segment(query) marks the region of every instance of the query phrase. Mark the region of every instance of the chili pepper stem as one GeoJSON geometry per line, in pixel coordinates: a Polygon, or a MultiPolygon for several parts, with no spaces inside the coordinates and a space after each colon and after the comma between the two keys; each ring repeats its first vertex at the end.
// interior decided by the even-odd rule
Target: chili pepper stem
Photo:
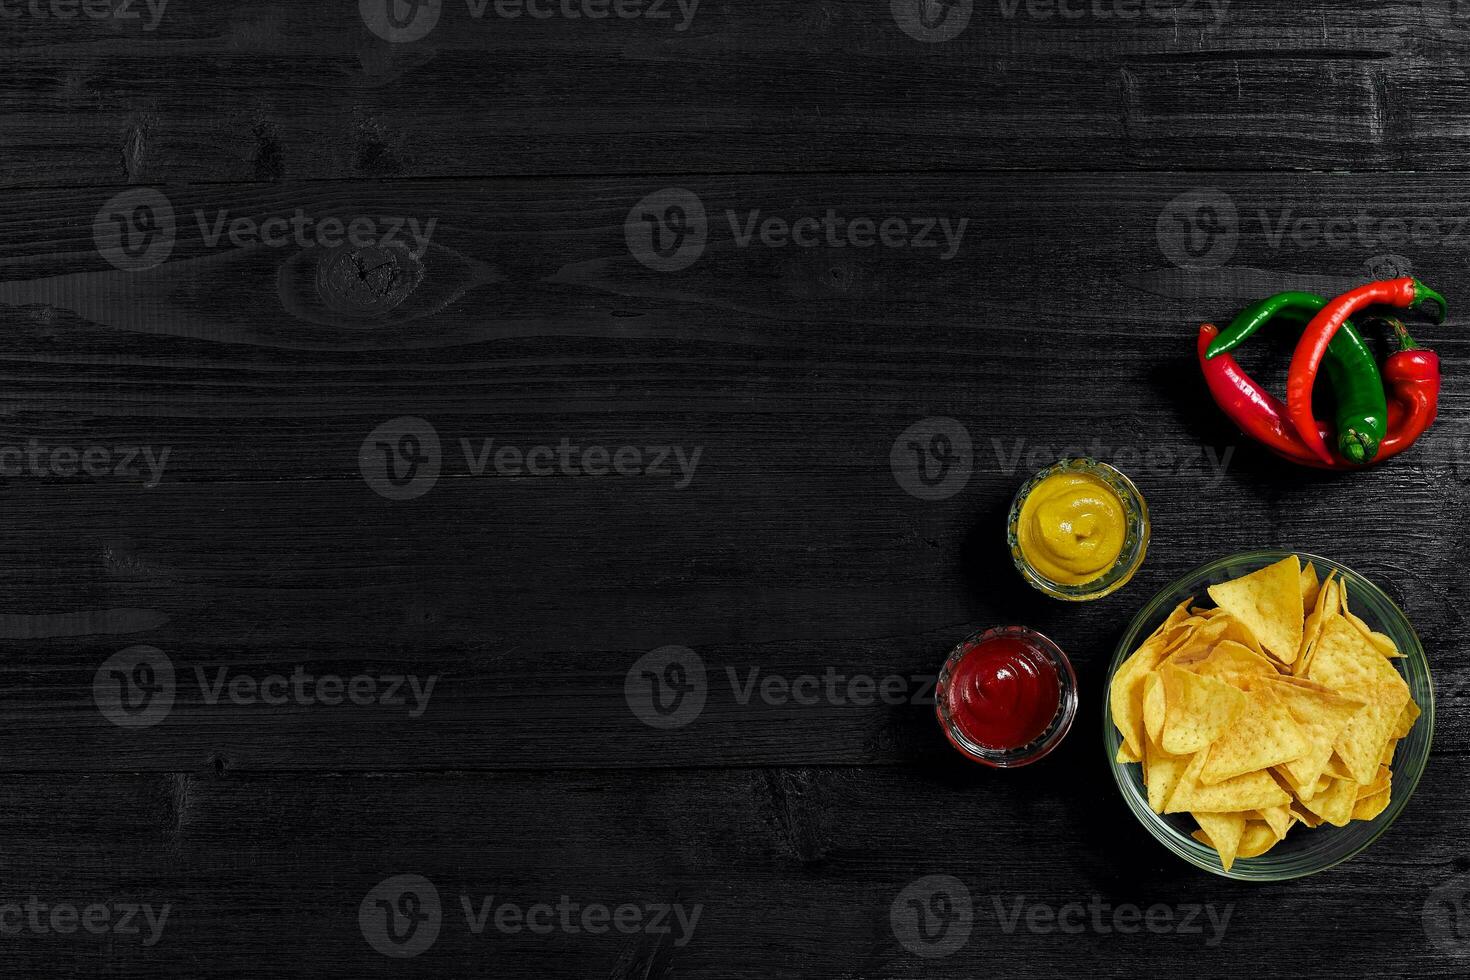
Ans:
{"type": "Polygon", "coordinates": [[[1434,318],[1436,323],[1442,323],[1447,315],[1447,302],[1441,294],[1416,279],[1413,280],[1414,306],[1427,300],[1437,305],[1437,312],[1434,318]]]}
{"type": "Polygon", "coordinates": [[[1369,452],[1370,446],[1376,453],[1377,443],[1372,437],[1348,428],[1338,440],[1339,451],[1353,464],[1364,464],[1371,458],[1369,452]]]}

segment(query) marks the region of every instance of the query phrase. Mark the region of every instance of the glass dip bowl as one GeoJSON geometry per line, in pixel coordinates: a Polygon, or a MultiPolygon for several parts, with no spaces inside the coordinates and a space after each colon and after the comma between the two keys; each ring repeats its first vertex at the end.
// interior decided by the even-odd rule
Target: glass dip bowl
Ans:
{"type": "Polygon", "coordinates": [[[1346,588],[1350,608],[1374,629],[1391,637],[1404,657],[1392,660],[1422,712],[1409,734],[1399,742],[1392,764],[1392,787],[1389,806],[1372,821],[1353,821],[1341,828],[1325,824],[1313,829],[1297,825],[1270,852],[1255,858],[1238,858],[1227,873],[1215,851],[1193,839],[1194,820],[1187,813],[1159,815],[1149,807],[1140,763],[1120,763],[1115,759],[1122,738],[1112,720],[1106,693],[1103,698],[1104,747],[1112,773],[1127,805],[1149,832],[1173,853],[1207,872],[1242,881],[1269,882],[1291,879],[1320,872],[1358,854],[1384,833],[1407,805],[1425,767],[1429,754],[1434,722],[1433,685],[1422,644],[1403,612],[1385,593],[1366,578],[1338,562],[1303,552],[1264,550],[1234,554],[1200,566],[1165,588],[1143,607],[1123,635],[1112,660],[1103,691],[1110,691],[1114,672],[1182,600],[1192,598],[1208,606],[1207,587],[1246,575],[1296,554],[1304,564],[1312,561],[1320,578],[1334,569],[1346,588]]]}
{"type": "Polygon", "coordinates": [[[1110,465],[1085,457],[1063,459],[1037,472],[1023,484],[1013,499],[1007,523],[1007,542],[1014,564],[1024,579],[1036,589],[1054,598],[1070,601],[1085,601],[1101,598],[1119,589],[1129,581],[1144,561],[1151,530],[1147,506],[1141,493],[1128,477],[1110,465]],[[1049,577],[1026,556],[1020,544],[1020,526],[1023,508],[1027,497],[1047,479],[1058,474],[1079,474],[1089,476],[1103,483],[1115,494],[1122,506],[1126,525],[1121,549],[1116,561],[1096,578],[1081,584],[1059,582],[1049,577]]]}

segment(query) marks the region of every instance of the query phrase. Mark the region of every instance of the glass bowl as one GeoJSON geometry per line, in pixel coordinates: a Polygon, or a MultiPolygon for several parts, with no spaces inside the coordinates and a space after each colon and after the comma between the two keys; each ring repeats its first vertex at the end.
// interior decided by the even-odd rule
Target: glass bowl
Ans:
{"type": "Polygon", "coordinates": [[[1284,840],[1259,858],[1238,858],[1226,872],[1215,851],[1189,836],[1196,824],[1187,813],[1159,815],[1148,806],[1140,764],[1115,761],[1122,738],[1112,721],[1107,696],[1103,696],[1104,747],[1116,782],[1129,808],[1150,833],[1177,855],[1199,868],[1232,879],[1260,882],[1288,880],[1320,872],[1358,854],[1380,836],[1404,810],[1424,770],[1430,750],[1434,721],[1433,686],[1423,646],[1405,615],[1385,593],[1367,579],[1338,562],[1303,552],[1267,550],[1238,553],[1200,566],[1161,591],[1136,616],[1121,639],[1109,668],[1104,691],[1110,690],[1112,677],[1120,665],[1183,599],[1194,597],[1209,605],[1206,587],[1245,575],[1297,553],[1303,563],[1313,562],[1321,579],[1332,569],[1346,585],[1349,608],[1373,628],[1391,637],[1405,656],[1391,661],[1406,681],[1412,696],[1423,712],[1408,735],[1398,743],[1393,762],[1391,803],[1372,821],[1353,821],[1341,828],[1325,824],[1315,829],[1295,825],[1284,840]]]}
{"type": "Polygon", "coordinates": [[[1087,457],[1064,458],[1037,472],[1023,484],[1013,499],[1007,523],[1007,542],[1014,564],[1024,579],[1036,589],[1054,598],[1069,601],[1086,601],[1101,598],[1119,589],[1129,581],[1143,562],[1150,537],[1150,524],[1147,506],[1141,493],[1128,477],[1112,466],[1087,457]],[[1080,473],[1095,477],[1110,487],[1122,503],[1127,520],[1124,542],[1117,561],[1100,577],[1080,585],[1061,583],[1048,578],[1024,556],[1018,540],[1018,528],[1023,503],[1032,490],[1047,478],[1058,473],[1080,473]]]}
{"type": "Polygon", "coordinates": [[[935,690],[936,714],[942,730],[955,748],[969,759],[997,768],[1016,768],[1039,760],[1051,752],[1069,732],[1078,706],[1077,682],[1072,665],[1062,650],[1045,635],[1023,626],[1002,626],[973,634],[956,645],[947,657],[939,675],[935,690]],[[990,640],[1007,637],[1020,641],[1051,663],[1056,672],[1058,683],[1058,706],[1052,721],[1040,735],[1025,745],[1009,749],[992,748],[972,741],[950,715],[947,696],[955,669],[966,653],[990,640]]]}

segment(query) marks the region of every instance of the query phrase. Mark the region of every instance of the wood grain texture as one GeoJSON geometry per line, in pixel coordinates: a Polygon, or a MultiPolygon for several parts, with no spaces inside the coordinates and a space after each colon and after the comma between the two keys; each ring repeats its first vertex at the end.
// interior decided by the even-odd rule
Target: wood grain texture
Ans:
{"type": "Polygon", "coordinates": [[[946,23],[969,21],[953,39],[929,44],[902,30],[888,0],[759,0],[676,4],[618,0],[638,17],[566,17],[561,2],[540,1],[555,17],[497,16],[527,9],[519,0],[444,0],[436,26],[419,41],[391,44],[371,31],[353,3],[168,4],[155,24],[140,0],[140,19],[0,18],[0,45],[11,68],[0,82],[0,171],[10,186],[38,186],[434,176],[1010,168],[1092,169],[1181,168],[1461,169],[1470,126],[1461,57],[1470,25],[1457,2],[1314,1],[1295,5],[1288,20],[1272,0],[1058,3],[1047,0],[964,0],[946,23]]]}
{"type": "MultiPolygon", "coordinates": [[[[974,627],[1016,619],[1053,631],[1081,665],[1086,694],[1096,699],[1114,643],[1145,596],[1195,564],[1234,550],[1277,544],[1340,558],[1386,584],[1432,641],[1443,680],[1459,691],[1464,579],[1452,573],[1464,535],[1470,444],[1460,386],[1448,385],[1435,443],[1384,469],[1341,479],[1302,474],[1275,462],[1234,434],[1200,392],[1191,356],[1194,325],[1288,282],[1335,291],[1338,270],[1396,261],[1434,283],[1454,281],[1454,237],[1470,215],[1432,202],[1465,198],[1466,179],[1447,175],[1222,177],[1212,184],[1237,210],[1234,252],[1218,267],[1181,266],[1172,216],[1193,178],[1155,175],[946,178],[725,178],[696,184],[709,216],[708,246],[689,269],[660,274],[630,255],[621,220],[646,192],[644,181],[473,182],[170,191],[179,233],[168,262],[132,273],[85,255],[92,200],[53,203],[35,217],[23,192],[8,207],[27,277],[0,284],[6,330],[5,504],[18,556],[5,564],[3,608],[25,643],[6,659],[16,680],[5,724],[47,736],[5,767],[25,771],[198,768],[389,770],[621,765],[898,763],[945,753],[922,699],[946,648],[974,627]],[[1023,476],[1072,447],[1097,452],[1137,474],[1156,515],[1154,554],[1135,585],[1107,602],[1062,609],[1027,592],[1009,567],[999,528],[1023,476]],[[436,223],[423,281],[383,320],[303,314],[323,248],[209,245],[198,225],[300,213],[314,219],[413,215],[436,223]],[[948,261],[918,249],[741,245],[750,212],[791,222],[832,209],[843,229],[864,218],[973,220],[948,261]],[[219,683],[292,674],[435,678],[424,710],[232,703],[219,683]],[[178,670],[178,702],[164,724],[141,733],[115,730],[92,703],[93,676],[113,652],[140,642],[162,649],[178,670]],[[670,643],[694,649],[707,666],[712,696],[697,725],[671,734],[641,725],[624,698],[624,678],[642,654],[670,643]],[[362,477],[358,453],[376,426],[404,415],[430,420],[442,443],[443,475],[423,498],[386,501],[362,477]],[[896,480],[889,453],[905,427],[931,416],[958,419],[976,446],[964,491],[940,502],[916,499],[896,480]],[[578,469],[475,476],[488,448],[552,446],[680,448],[661,474],[590,476],[578,469]],[[827,673],[904,681],[897,703],[789,703],[783,686],[827,673]],[[25,457],[33,443],[49,450],[103,448],[112,464],[136,449],[135,474],[65,475],[25,457]],[[45,629],[34,618],[100,614],[139,609],[140,629],[45,629]],[[1436,238],[1384,242],[1384,233],[1434,217],[1436,238]],[[1065,236],[1037,240],[1034,215],[1067,215],[1065,236]],[[1384,499],[1418,521],[1375,519],[1384,499]]],[[[1452,374],[1466,359],[1456,322],[1425,332],[1452,374]]],[[[1287,343],[1279,336],[1244,355],[1279,386],[1287,343]]]]}
{"type": "MultiPolygon", "coordinates": [[[[1470,226],[1463,2],[1172,4],[1067,6],[960,1],[936,25],[972,13],[953,41],[924,43],[897,19],[944,1],[704,0],[686,31],[673,19],[472,16],[464,0],[445,0],[435,29],[409,44],[376,37],[353,3],[167,4],[159,21],[41,15],[0,3],[0,956],[13,976],[810,978],[1464,975],[1470,892],[1466,547],[1470,547],[1470,355],[1459,287],[1470,226]],[[1119,799],[1098,745],[1102,694],[1113,647],[1147,597],[1208,558],[1267,545],[1325,554],[1364,572],[1402,605],[1425,641],[1437,686],[1434,752],[1409,808],[1371,850],[1314,878],[1254,888],[1195,872],[1152,840],[1119,799]],[[1234,431],[1200,390],[1193,333],[1276,288],[1321,290],[1410,271],[1448,293],[1452,320],[1415,332],[1441,354],[1447,379],[1431,440],[1379,470],[1339,478],[1285,468],[1234,431]],[[1072,450],[1100,455],[1134,475],[1152,507],[1153,544],[1136,581],[1106,600],[1072,607],[1039,597],[1012,570],[1001,534],[1009,500],[1028,472],[1072,450]],[[970,631],[1005,621],[1041,628],[1073,657],[1083,703],[1073,733],[1044,764],[1003,775],[965,763],[940,735],[926,694],[946,650],[970,631]],[[699,909],[692,932],[470,929],[461,907],[500,904],[699,909]],[[414,959],[380,956],[370,941],[405,894],[401,874],[432,882],[444,909],[439,936],[414,959]],[[672,728],[648,705],[649,679],[671,658],[705,669],[705,703],[672,728]],[[914,448],[938,430],[973,445],[941,492],[916,480],[914,448]],[[432,459],[398,438],[433,428],[440,472],[408,500],[382,467],[432,459]],[[52,929],[53,906],[102,908],[108,929],[52,929]],[[1124,933],[1110,926],[1115,912],[1170,916],[1167,928],[1124,933]],[[971,931],[923,934],[968,894],[971,931]],[[132,904],[168,919],[111,929],[132,904]]],[[[1268,332],[1241,354],[1249,370],[1280,391],[1291,338],[1268,332]]]]}
{"type": "MultiPolygon", "coordinates": [[[[970,769],[752,769],[358,777],[226,774],[6,777],[0,821],[7,901],[152,906],[163,927],[137,936],[7,936],[11,968],[29,975],[195,976],[470,976],[492,967],[502,975],[625,976],[630,961],[659,959],[663,976],[778,977],[907,977],[1040,976],[1084,968],[1105,976],[1153,975],[1185,959],[1198,976],[1278,973],[1330,979],[1349,961],[1360,975],[1456,976],[1456,960],[1426,940],[1425,922],[1449,913],[1426,907],[1426,894],[1464,875],[1463,849],[1444,823],[1464,806],[1465,756],[1441,758],[1421,785],[1416,805],[1363,857],[1314,878],[1273,887],[1204,878],[1165,853],[1121,807],[1095,803],[1113,791],[1092,739],[1073,738],[1054,761],[1073,775],[1064,780],[1042,768],[1008,774],[1002,792],[993,773],[970,769]],[[358,904],[382,879],[417,874],[436,886],[444,913],[438,939],[417,958],[395,961],[372,951],[357,928],[358,904]],[[554,928],[545,936],[490,923],[477,935],[465,922],[465,899],[477,914],[487,898],[493,906],[682,904],[693,929],[683,936],[671,913],[669,936],[554,928]],[[890,910],[910,884],[934,873],[954,876],[969,891],[973,910],[969,939],[951,956],[921,957],[902,946],[890,910]],[[1019,908],[1100,908],[1107,931],[1065,932],[1019,908]],[[1127,934],[1110,925],[1117,908],[1155,909],[1156,929],[1127,934]]],[[[1062,913],[1070,929],[1080,913],[1062,913]]]]}

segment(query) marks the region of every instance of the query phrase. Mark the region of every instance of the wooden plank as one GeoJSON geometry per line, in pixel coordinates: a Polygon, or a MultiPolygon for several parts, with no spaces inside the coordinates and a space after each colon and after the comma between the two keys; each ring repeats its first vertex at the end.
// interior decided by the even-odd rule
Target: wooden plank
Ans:
{"type": "Polygon", "coordinates": [[[1165,852],[1121,806],[1097,804],[1115,793],[1095,748],[1078,738],[1035,769],[1003,774],[953,765],[928,771],[816,769],[400,776],[226,775],[7,776],[0,794],[0,860],[6,872],[0,904],[93,907],[148,906],[138,935],[38,933],[14,913],[6,914],[8,963],[20,975],[80,974],[154,978],[198,976],[206,957],[210,977],[466,976],[490,963],[503,975],[794,977],[804,976],[1051,977],[1084,962],[1104,976],[1136,975],[1187,957],[1197,974],[1279,973],[1329,979],[1350,961],[1359,973],[1458,977],[1457,940],[1448,932],[1462,844],[1442,831],[1467,804],[1465,755],[1439,755],[1405,816],[1372,849],[1332,871],[1282,887],[1244,886],[1194,872],[1165,852]],[[438,936],[412,959],[389,959],[368,946],[358,908],[381,881],[414,874],[434,885],[442,912],[438,936]],[[929,875],[950,875],[970,896],[972,921],[953,920],[954,947],[917,940],[905,901],[929,875]],[[630,906],[625,927],[594,936],[580,927],[585,908],[630,906]],[[565,905],[545,935],[516,928],[515,913],[539,904],[565,905]],[[486,900],[497,913],[478,934],[468,927],[462,902],[478,913],[486,900]],[[685,919],[669,914],[669,935],[652,935],[657,905],[681,905],[685,919]],[[1323,932],[1332,936],[1333,957],[1323,957],[1323,932]]]}
{"type": "MultiPolygon", "coordinates": [[[[370,29],[357,4],[166,4],[156,21],[143,2],[128,6],[133,20],[20,16],[0,19],[8,69],[0,80],[0,173],[10,187],[335,178],[844,170],[1230,168],[1459,169],[1470,133],[1460,56],[1467,24],[1444,4],[1363,0],[1300,3],[1289,25],[1271,0],[1058,4],[1045,0],[961,1],[934,31],[915,27],[910,7],[940,10],[937,0],[849,3],[842,0],[761,0],[732,4],[662,2],[618,0],[634,17],[576,18],[584,4],[545,3],[551,17],[528,17],[520,0],[443,0],[436,25],[418,41],[391,44],[370,29]]],[[[436,7],[422,4],[414,15],[427,25],[436,7]]]]}
{"type": "MultiPolygon", "coordinates": [[[[1112,646],[1144,598],[1196,564],[1232,551],[1279,544],[1337,557],[1385,584],[1428,640],[1440,683],[1463,687],[1465,482],[1469,468],[1462,319],[1420,333],[1443,354],[1448,378],[1435,444],[1375,472],[1339,480],[1285,469],[1233,432],[1200,391],[1191,357],[1194,325],[1288,284],[1326,290],[1394,261],[1454,293],[1467,178],[1450,174],[1210,176],[1237,217],[1230,251],[1181,238],[1207,224],[1192,174],[913,178],[773,177],[694,181],[712,225],[706,250],[685,270],[658,273],[631,256],[622,223],[650,186],[630,179],[166,189],[177,214],[235,217],[392,215],[439,219],[420,284],[377,318],[315,299],[320,248],[208,246],[195,227],[156,268],[129,273],[107,266],[91,237],[91,218],[106,196],[13,192],[0,200],[0,220],[27,259],[5,262],[0,290],[0,446],[8,544],[0,561],[0,646],[10,705],[0,724],[28,744],[13,770],[313,769],[385,769],[894,763],[946,754],[926,705],[910,703],[951,645],[973,628],[1018,620],[1053,633],[1081,668],[1085,703],[1096,706],[1112,646]],[[1138,478],[1154,511],[1154,551],[1135,584],[1110,601],[1064,608],[1028,591],[1010,571],[1000,534],[1010,497],[1025,474],[1072,448],[1111,458],[1138,478]],[[936,217],[973,221],[950,261],[910,248],[740,247],[725,214],[823,218],[831,207],[841,220],[936,217]],[[219,679],[289,677],[299,668],[314,675],[439,678],[426,711],[410,720],[405,706],[207,702],[219,679]],[[93,704],[93,679],[111,655],[140,643],[161,649],[178,670],[177,704],[160,725],[141,731],[114,728],[93,704]],[[692,648],[707,666],[711,695],[698,721],[672,733],[642,725],[624,697],[626,676],[645,653],[669,645],[692,648]],[[430,421],[441,442],[441,477],[421,497],[391,501],[364,479],[358,458],[379,425],[408,415],[430,421]],[[915,497],[894,474],[892,451],[912,424],[952,417],[976,447],[970,474],[944,500],[915,497]],[[498,446],[636,448],[643,461],[672,446],[698,465],[592,476],[558,461],[540,474],[473,475],[489,438],[498,446]],[[905,703],[768,703],[749,683],[789,684],[828,673],[904,679],[905,703]],[[94,447],[108,464],[97,476],[66,475],[94,447]],[[136,474],[115,471],[137,449],[136,474]],[[1065,230],[1038,237],[1038,219],[1065,230]]],[[[1242,355],[1278,387],[1289,339],[1273,335],[1242,355]]],[[[1460,699],[1447,698],[1440,741],[1462,750],[1460,699]]]]}

